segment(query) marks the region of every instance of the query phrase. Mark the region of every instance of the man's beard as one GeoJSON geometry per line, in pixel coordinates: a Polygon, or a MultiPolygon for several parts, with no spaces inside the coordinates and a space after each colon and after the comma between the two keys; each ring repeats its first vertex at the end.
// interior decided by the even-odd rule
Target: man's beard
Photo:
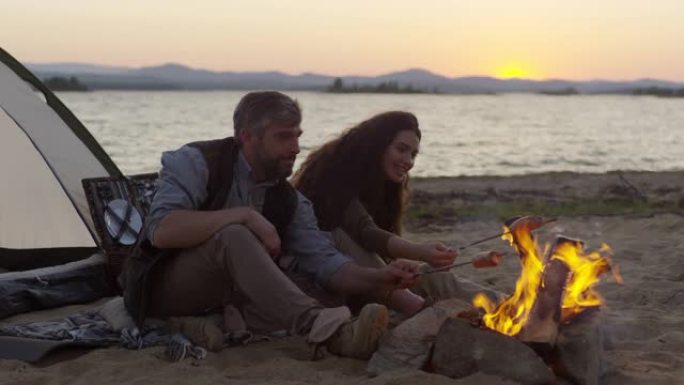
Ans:
{"type": "Polygon", "coordinates": [[[287,159],[283,158],[273,158],[269,157],[261,151],[259,154],[259,159],[265,175],[266,179],[279,179],[286,178],[291,175],[293,170],[293,166],[287,165],[283,162],[287,159]]]}

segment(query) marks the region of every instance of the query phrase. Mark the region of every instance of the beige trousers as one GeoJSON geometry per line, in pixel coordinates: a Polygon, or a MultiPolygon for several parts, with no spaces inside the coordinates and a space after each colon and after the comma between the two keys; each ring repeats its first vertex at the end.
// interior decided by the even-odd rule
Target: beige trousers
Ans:
{"type": "MultiPolygon", "coordinates": [[[[450,272],[438,272],[421,277],[419,285],[411,290],[424,297],[429,297],[435,301],[451,298],[457,298],[469,302],[479,292],[484,292],[496,299],[496,294],[492,290],[468,280],[458,277],[450,272]]],[[[337,228],[332,232],[335,243],[337,249],[354,259],[356,263],[366,267],[375,267],[379,268],[387,265],[378,254],[371,252],[365,249],[353,240],[342,228],[337,228]]],[[[373,301],[377,302],[385,299],[381,296],[387,292],[380,292],[378,293],[371,293],[369,297],[354,299],[357,301],[373,301]]],[[[349,304],[356,308],[356,303],[354,300],[349,304]]]]}
{"type": "Polygon", "coordinates": [[[241,225],[230,225],[218,231],[210,239],[195,247],[184,250],[168,260],[162,260],[153,270],[150,278],[150,315],[158,317],[200,315],[223,310],[229,304],[239,309],[249,330],[262,331],[288,330],[291,334],[306,335],[322,308],[320,303],[306,294],[282,272],[250,230],[241,225]]]}

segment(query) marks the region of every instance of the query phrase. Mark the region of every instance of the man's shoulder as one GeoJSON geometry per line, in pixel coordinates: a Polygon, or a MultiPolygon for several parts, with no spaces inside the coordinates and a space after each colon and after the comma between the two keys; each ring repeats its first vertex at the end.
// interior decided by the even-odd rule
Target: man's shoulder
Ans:
{"type": "Polygon", "coordinates": [[[233,137],[229,137],[225,138],[197,141],[193,142],[184,145],[198,150],[206,157],[210,157],[222,155],[226,155],[226,153],[231,153],[235,151],[238,147],[237,142],[233,137]]]}
{"type": "Polygon", "coordinates": [[[201,161],[203,162],[202,155],[199,149],[188,144],[185,144],[179,148],[172,150],[168,150],[163,152],[161,157],[162,165],[166,167],[168,163],[181,163],[201,161]]]}
{"type": "Polygon", "coordinates": [[[163,177],[172,175],[176,178],[187,179],[192,179],[198,176],[206,177],[208,170],[207,164],[202,154],[198,149],[185,145],[175,150],[164,151],[161,158],[161,163],[162,167],[159,175],[163,177]]]}

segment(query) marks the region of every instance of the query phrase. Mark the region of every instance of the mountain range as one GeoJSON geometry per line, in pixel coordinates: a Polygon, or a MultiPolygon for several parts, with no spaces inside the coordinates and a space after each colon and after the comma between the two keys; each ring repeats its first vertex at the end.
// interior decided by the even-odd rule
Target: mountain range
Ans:
{"type": "Polygon", "coordinates": [[[399,86],[432,92],[467,94],[516,92],[581,93],[628,93],[635,89],[656,88],[679,89],[684,88],[684,83],[653,79],[643,79],[627,81],[592,80],[586,81],[554,80],[502,79],[484,76],[456,77],[452,78],[433,73],[423,69],[412,69],[375,76],[335,76],[312,73],[292,75],[277,71],[261,72],[222,72],[191,68],[183,65],[173,63],[155,66],[137,68],[76,63],[30,63],[26,66],[40,78],[61,77],[75,77],[92,90],[119,89],[154,90],[214,90],[225,89],[244,90],[267,89],[294,90],[325,90],[332,85],[336,78],[341,78],[345,87],[371,87],[379,84],[392,82],[399,86]]]}

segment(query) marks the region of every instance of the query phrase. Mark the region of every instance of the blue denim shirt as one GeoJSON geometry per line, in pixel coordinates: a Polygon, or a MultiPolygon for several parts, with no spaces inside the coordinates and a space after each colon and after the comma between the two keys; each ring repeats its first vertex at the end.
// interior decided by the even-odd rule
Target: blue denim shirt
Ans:
{"type": "MultiPolygon", "coordinates": [[[[198,149],[188,146],[184,146],[177,150],[164,152],[161,159],[162,165],[156,193],[148,216],[147,235],[150,240],[160,221],[173,210],[197,210],[207,197],[208,169],[202,155],[198,149]]],[[[292,221],[286,230],[285,239],[281,240],[287,245],[288,256],[294,259],[295,269],[313,275],[318,283],[325,287],[330,277],[344,264],[351,262],[351,258],[340,253],[334,246],[331,237],[319,229],[311,202],[298,191],[298,204],[292,221]]],[[[224,208],[249,206],[261,213],[266,189],[277,181],[254,183],[250,167],[241,150],[234,168],[233,182],[224,208]]]]}

